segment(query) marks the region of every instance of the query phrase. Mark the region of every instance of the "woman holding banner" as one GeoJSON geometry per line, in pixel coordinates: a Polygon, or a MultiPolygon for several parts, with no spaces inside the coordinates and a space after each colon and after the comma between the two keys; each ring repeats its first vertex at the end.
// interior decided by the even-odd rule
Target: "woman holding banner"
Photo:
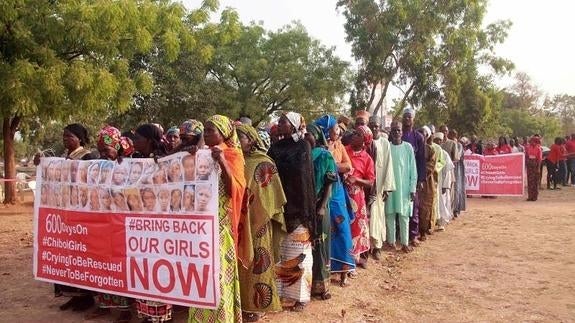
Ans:
{"type": "Polygon", "coordinates": [[[220,287],[220,302],[218,308],[213,310],[197,308],[190,308],[188,322],[242,322],[240,290],[237,265],[247,266],[253,259],[253,250],[245,247],[237,249],[239,241],[245,242],[250,239],[244,232],[240,234],[246,238],[239,239],[238,227],[246,228],[250,226],[240,225],[240,217],[243,197],[246,185],[244,175],[244,160],[234,125],[229,118],[221,115],[216,115],[207,119],[204,129],[204,142],[211,149],[214,160],[218,163],[221,170],[221,175],[219,181],[219,207],[220,265],[219,277],[220,287]]]}
{"type": "MultiPolygon", "coordinates": [[[[144,158],[152,158],[156,159],[166,155],[166,148],[162,140],[163,136],[163,132],[157,125],[151,124],[145,124],[138,127],[135,132],[134,141],[135,157],[144,158]]],[[[144,318],[146,321],[161,322],[172,320],[173,305],[164,303],[140,299],[136,299],[136,308],[139,316],[144,318]]]]}
{"type": "MultiPolygon", "coordinates": [[[[79,160],[89,160],[97,158],[90,150],[84,147],[87,144],[89,144],[89,139],[88,130],[82,125],[76,123],[74,124],[70,124],[65,127],[63,133],[63,143],[66,150],[66,159],[79,160]]],[[[71,297],[69,301],[60,306],[60,310],[66,310],[71,308],[75,311],[83,311],[89,309],[94,303],[93,297],[90,291],[85,290],[78,288],[59,284],[55,284],[54,287],[55,297],[66,296],[71,297]]]]}
{"type": "MultiPolygon", "coordinates": [[[[134,151],[132,143],[130,139],[121,136],[121,132],[117,128],[110,126],[104,126],[99,132],[97,138],[97,147],[102,159],[121,162],[121,158],[131,156],[134,151]]],[[[113,322],[129,322],[132,316],[130,310],[131,300],[125,297],[103,293],[96,293],[95,297],[98,308],[93,312],[87,315],[85,319],[89,320],[109,314],[113,308],[120,310],[120,317],[113,322]]]]}
{"type": "Polygon", "coordinates": [[[245,160],[245,175],[248,195],[244,199],[247,203],[247,207],[243,208],[243,216],[246,220],[245,224],[250,226],[251,235],[248,248],[255,251],[254,259],[247,268],[239,265],[241,300],[244,322],[255,322],[265,313],[282,311],[282,308],[275,279],[274,265],[279,259],[279,245],[286,233],[283,209],[286,199],[276,166],[272,159],[265,154],[267,150],[256,129],[251,126],[243,124],[236,127],[245,160]]]}

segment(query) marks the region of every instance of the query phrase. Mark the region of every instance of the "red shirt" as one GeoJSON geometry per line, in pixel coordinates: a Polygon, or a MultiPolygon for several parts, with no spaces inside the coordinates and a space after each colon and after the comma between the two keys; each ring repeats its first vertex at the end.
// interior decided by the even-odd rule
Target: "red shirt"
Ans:
{"type": "Polygon", "coordinates": [[[567,160],[567,155],[566,157],[567,153],[566,146],[567,145],[563,144],[561,146],[560,144],[561,154],[559,160],[562,161],[567,160]]]}
{"type": "Polygon", "coordinates": [[[547,160],[555,164],[559,161],[562,156],[561,146],[556,144],[553,144],[550,148],[550,150],[547,160]]]}
{"type": "Polygon", "coordinates": [[[536,159],[537,161],[541,161],[542,159],[542,151],[541,146],[536,144],[537,145],[528,144],[530,145],[525,146],[525,150],[526,158],[529,159],[536,159]]]}
{"type": "Polygon", "coordinates": [[[507,154],[512,153],[512,149],[510,145],[506,144],[503,145],[498,147],[497,150],[499,154],[507,154]]]}
{"type": "Polygon", "coordinates": [[[485,148],[483,152],[483,155],[497,155],[499,154],[496,148],[485,148]]]}

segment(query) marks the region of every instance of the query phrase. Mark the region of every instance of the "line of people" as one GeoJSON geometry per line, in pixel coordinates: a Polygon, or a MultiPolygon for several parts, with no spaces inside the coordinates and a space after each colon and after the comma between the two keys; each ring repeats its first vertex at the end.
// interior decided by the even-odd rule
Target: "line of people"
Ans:
{"type": "MultiPolygon", "coordinates": [[[[193,154],[200,148],[208,148],[221,170],[219,199],[220,269],[220,303],[216,310],[189,308],[189,322],[255,322],[267,313],[281,311],[287,307],[294,311],[303,311],[311,299],[328,300],[333,280],[341,287],[351,286],[351,280],[361,274],[357,268],[367,268],[369,258],[380,259],[383,250],[409,252],[436,231],[445,230],[447,224],[465,210],[464,142],[455,131],[443,126],[435,133],[428,127],[414,129],[415,110],[406,109],[401,120],[393,121],[388,133],[382,128],[381,119],[359,110],[353,123],[348,117],[325,115],[307,125],[300,114],[293,112],[282,113],[276,125],[254,128],[247,117],[234,121],[222,115],[215,115],[202,122],[189,120],[164,132],[157,124],[143,124],[132,133],[121,134],[118,129],[106,125],[98,134],[97,147],[101,158],[120,161],[124,158],[156,158],[183,151],[193,154]]],[[[75,288],[59,285],[56,290],[57,296],[73,296],[61,309],[87,310],[96,301],[98,309],[87,315],[92,318],[107,314],[112,309],[122,310],[117,322],[128,322],[133,302],[139,315],[155,322],[171,320],[173,309],[172,305],[105,294],[96,294],[75,288]]],[[[64,130],[64,143],[67,149],[66,157],[73,159],[92,159],[98,157],[86,147],[90,139],[85,127],[74,123],[64,130]]]]}

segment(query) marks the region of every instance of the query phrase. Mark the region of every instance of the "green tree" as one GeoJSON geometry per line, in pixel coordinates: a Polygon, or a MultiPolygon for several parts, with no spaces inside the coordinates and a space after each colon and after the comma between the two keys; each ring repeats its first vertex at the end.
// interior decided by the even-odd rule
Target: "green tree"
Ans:
{"type": "MultiPolygon", "coordinates": [[[[402,96],[396,102],[398,112],[407,102],[416,105],[424,104],[447,107],[449,103],[444,93],[445,79],[449,74],[454,75],[471,65],[488,64],[497,72],[504,72],[513,66],[509,61],[496,57],[493,53],[494,45],[503,41],[510,23],[503,21],[483,27],[483,19],[486,11],[487,1],[483,0],[442,1],[420,0],[340,0],[337,5],[341,8],[347,20],[345,25],[347,40],[351,42],[353,55],[360,63],[356,84],[361,103],[375,113],[380,109],[391,85],[397,87],[402,91],[402,96]],[[379,102],[374,102],[378,86],[381,86],[381,96],[379,102]]],[[[455,93],[460,92],[460,87],[455,86],[455,93]]]]}
{"type": "MultiPolygon", "coordinates": [[[[112,110],[125,111],[130,107],[135,93],[149,93],[152,89],[152,78],[147,72],[130,69],[130,62],[135,56],[155,52],[164,52],[168,61],[175,60],[181,49],[195,46],[195,38],[186,21],[206,21],[208,12],[216,8],[217,1],[206,0],[200,9],[188,13],[182,5],[168,0],[115,1],[43,1],[7,0],[0,4],[0,72],[0,111],[3,121],[5,168],[6,177],[15,178],[14,147],[14,136],[23,121],[33,116],[45,122],[69,116],[96,114],[106,115],[112,110]]],[[[15,185],[6,185],[5,203],[15,203],[15,185]]]]}
{"type": "Polygon", "coordinates": [[[261,121],[281,110],[291,110],[300,112],[308,116],[326,111],[333,110],[342,102],[343,96],[348,91],[348,64],[335,56],[333,49],[322,46],[319,41],[311,38],[301,24],[296,23],[275,31],[266,31],[262,26],[254,24],[242,27],[239,36],[231,42],[215,48],[214,59],[211,64],[207,81],[215,81],[218,86],[215,90],[219,92],[220,104],[216,110],[232,116],[243,115],[250,115],[255,122],[261,121]]]}

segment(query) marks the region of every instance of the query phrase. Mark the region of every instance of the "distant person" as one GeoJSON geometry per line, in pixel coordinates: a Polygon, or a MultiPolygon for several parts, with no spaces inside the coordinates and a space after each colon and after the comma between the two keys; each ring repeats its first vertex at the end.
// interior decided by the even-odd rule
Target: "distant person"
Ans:
{"type": "Polygon", "coordinates": [[[538,193],[540,182],[540,166],[542,162],[542,151],[540,143],[540,138],[538,135],[534,135],[530,140],[528,145],[525,148],[525,155],[527,167],[528,187],[528,197],[527,201],[536,201],[538,197],[538,193]]]}

